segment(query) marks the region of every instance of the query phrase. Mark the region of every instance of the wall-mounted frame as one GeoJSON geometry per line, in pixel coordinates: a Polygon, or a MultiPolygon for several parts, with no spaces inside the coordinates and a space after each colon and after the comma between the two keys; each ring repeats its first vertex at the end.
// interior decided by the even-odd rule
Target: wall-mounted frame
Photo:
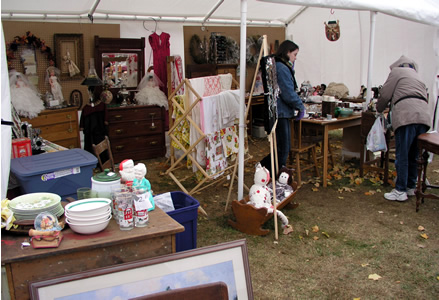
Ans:
{"type": "Polygon", "coordinates": [[[70,102],[69,104],[73,106],[77,107],[78,110],[81,110],[83,103],[83,99],[81,91],[80,91],[76,89],[72,91],[70,95],[70,102]]]}
{"type": "Polygon", "coordinates": [[[62,299],[66,297],[70,299],[98,299],[97,295],[104,295],[108,299],[114,299],[118,298],[129,299],[148,295],[161,294],[165,291],[170,290],[184,289],[190,287],[195,288],[199,285],[202,289],[206,284],[223,283],[227,285],[228,299],[253,299],[253,294],[251,282],[246,241],[243,239],[225,243],[176,253],[164,256],[87,271],[37,282],[31,282],[29,286],[31,299],[62,299]]]}
{"type": "Polygon", "coordinates": [[[61,73],[61,80],[70,79],[78,79],[84,77],[84,53],[83,38],[83,34],[54,34],[55,55],[56,59],[56,66],[60,69],[61,73]],[[75,74],[72,77],[71,74],[75,74]]]}

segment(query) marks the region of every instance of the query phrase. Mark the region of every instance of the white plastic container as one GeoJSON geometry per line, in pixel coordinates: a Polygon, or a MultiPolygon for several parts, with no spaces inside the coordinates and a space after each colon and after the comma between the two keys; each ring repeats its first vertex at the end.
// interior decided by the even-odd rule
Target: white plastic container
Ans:
{"type": "Polygon", "coordinates": [[[92,190],[97,192],[99,198],[106,198],[111,199],[111,192],[113,188],[121,187],[120,186],[121,182],[120,181],[120,177],[117,173],[111,172],[107,169],[105,169],[104,172],[96,174],[96,175],[92,177],[91,182],[92,180],[92,190]]]}

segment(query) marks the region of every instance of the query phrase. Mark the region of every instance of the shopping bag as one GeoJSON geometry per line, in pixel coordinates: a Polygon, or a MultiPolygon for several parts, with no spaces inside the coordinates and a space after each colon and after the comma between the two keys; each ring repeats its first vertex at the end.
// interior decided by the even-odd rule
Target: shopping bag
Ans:
{"type": "Polygon", "coordinates": [[[384,120],[382,115],[379,115],[376,119],[371,129],[368,134],[367,138],[366,149],[372,152],[381,151],[387,152],[387,148],[386,139],[385,135],[384,120]]]}

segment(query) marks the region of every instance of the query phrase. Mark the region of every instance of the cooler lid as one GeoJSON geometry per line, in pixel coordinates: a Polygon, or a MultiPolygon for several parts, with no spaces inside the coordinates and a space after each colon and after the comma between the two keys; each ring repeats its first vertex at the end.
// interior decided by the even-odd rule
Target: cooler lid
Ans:
{"type": "Polygon", "coordinates": [[[13,173],[18,176],[30,176],[42,174],[55,171],[87,166],[95,168],[98,160],[94,155],[82,149],[77,148],[73,149],[49,153],[45,153],[37,155],[12,159],[10,168],[13,173]]]}
{"type": "Polygon", "coordinates": [[[112,172],[108,169],[105,169],[104,172],[99,173],[93,176],[93,178],[95,181],[102,182],[110,182],[119,180],[121,178],[120,175],[114,172],[112,172]]]}

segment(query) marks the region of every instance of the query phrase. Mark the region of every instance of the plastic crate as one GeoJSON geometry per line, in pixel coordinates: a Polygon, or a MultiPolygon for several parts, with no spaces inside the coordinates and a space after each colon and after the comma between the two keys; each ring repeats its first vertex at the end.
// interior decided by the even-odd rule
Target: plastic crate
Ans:
{"type": "Polygon", "coordinates": [[[48,153],[13,159],[11,161],[11,172],[17,177],[20,187],[22,193],[48,192],[58,194],[64,201],[66,197],[72,197],[76,199],[76,192],[79,187],[91,187],[91,179],[93,175],[93,169],[97,164],[97,158],[87,151],[80,149],[72,149],[68,150],[48,153]]]}
{"type": "Polygon", "coordinates": [[[179,223],[184,226],[185,230],[186,231],[176,234],[176,251],[178,252],[197,248],[197,222],[199,202],[197,200],[183,192],[171,192],[172,199],[175,210],[166,213],[179,223]]]}

